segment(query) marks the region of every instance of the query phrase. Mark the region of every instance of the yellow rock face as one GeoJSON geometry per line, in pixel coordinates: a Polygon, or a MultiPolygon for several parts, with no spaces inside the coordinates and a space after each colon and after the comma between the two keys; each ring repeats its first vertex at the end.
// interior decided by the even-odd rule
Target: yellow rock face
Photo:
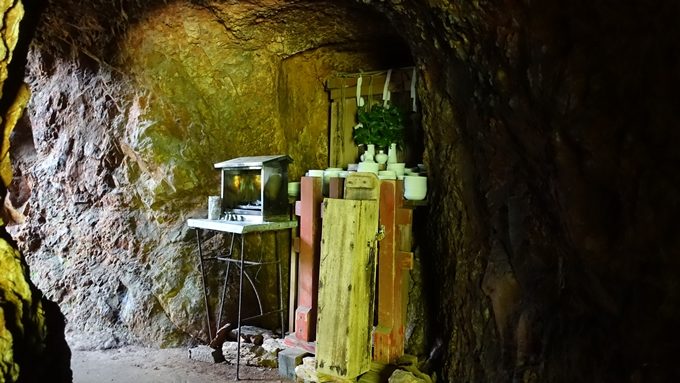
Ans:
{"type": "MultiPolygon", "coordinates": [[[[8,0],[0,0],[0,10],[3,14],[3,21],[0,21],[1,33],[3,42],[0,46],[0,97],[5,97],[2,93],[2,85],[8,76],[8,66],[11,61],[13,51],[16,46],[19,36],[19,25],[24,13],[23,3],[20,1],[13,2],[8,0]]],[[[2,117],[0,121],[0,126],[2,126],[3,136],[2,146],[0,146],[0,175],[5,186],[9,185],[11,178],[11,165],[9,161],[9,137],[28,100],[30,93],[26,87],[22,87],[7,115],[2,117]]],[[[4,198],[4,194],[0,197],[4,198]]]]}
{"type": "MultiPolygon", "coordinates": [[[[0,240],[0,270],[4,271],[0,282],[0,377],[10,378],[10,382],[16,380],[19,375],[19,366],[14,360],[12,347],[16,336],[8,330],[8,324],[20,333],[24,333],[24,325],[22,321],[23,311],[28,309],[32,298],[30,287],[27,281],[25,271],[21,264],[19,252],[13,248],[5,240],[0,240]],[[12,308],[8,313],[5,308],[12,308]],[[13,316],[7,317],[13,312],[13,316]]],[[[43,322],[42,312],[34,317],[38,321],[43,322]]]]}
{"type": "MultiPolygon", "coordinates": [[[[34,296],[29,282],[27,270],[18,250],[3,238],[0,243],[0,381],[14,382],[20,378],[21,369],[15,357],[13,347],[16,343],[31,344],[39,349],[45,336],[44,315],[40,301],[33,302],[34,296]]],[[[19,24],[24,14],[24,9],[21,1],[0,0],[0,9],[2,13],[1,37],[3,41],[0,45],[0,97],[8,97],[1,93],[2,86],[8,76],[8,66],[19,37],[19,24]]],[[[29,88],[22,86],[17,95],[10,95],[15,100],[0,121],[3,133],[2,143],[0,147],[0,176],[5,187],[11,182],[12,174],[9,153],[9,137],[30,96],[29,88]]],[[[3,186],[0,197],[4,200],[6,190],[3,186]]]]}

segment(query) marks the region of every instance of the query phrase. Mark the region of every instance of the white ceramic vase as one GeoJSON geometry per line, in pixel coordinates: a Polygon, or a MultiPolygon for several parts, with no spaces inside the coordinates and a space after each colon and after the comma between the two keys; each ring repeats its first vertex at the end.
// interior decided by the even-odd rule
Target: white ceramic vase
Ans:
{"type": "Polygon", "coordinates": [[[389,148],[388,153],[387,165],[388,164],[396,163],[398,162],[397,157],[397,145],[396,143],[392,143],[389,148]]]}
{"type": "Polygon", "coordinates": [[[379,150],[378,154],[375,155],[375,160],[381,165],[382,165],[386,164],[388,159],[388,155],[384,153],[384,151],[383,150],[379,150]]]}
{"type": "Polygon", "coordinates": [[[362,154],[361,158],[362,162],[376,162],[374,161],[375,151],[375,145],[373,144],[367,144],[367,148],[365,152],[362,154]]]}

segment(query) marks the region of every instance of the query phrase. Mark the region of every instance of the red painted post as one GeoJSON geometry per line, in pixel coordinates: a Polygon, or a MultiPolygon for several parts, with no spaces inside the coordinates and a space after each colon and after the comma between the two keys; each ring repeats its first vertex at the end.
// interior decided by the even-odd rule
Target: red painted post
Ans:
{"type": "Polygon", "coordinates": [[[344,191],[344,179],[337,177],[331,177],[329,181],[329,198],[342,199],[344,191]]]}
{"type": "Polygon", "coordinates": [[[382,363],[393,363],[404,354],[406,311],[407,307],[408,281],[405,277],[406,270],[412,268],[413,256],[411,252],[411,236],[412,210],[403,206],[403,181],[391,181],[383,180],[381,184],[380,207],[380,224],[384,225],[385,235],[379,244],[377,301],[378,323],[374,333],[374,349],[373,360],[382,363]]]}
{"type": "Polygon", "coordinates": [[[295,335],[298,341],[310,342],[315,340],[316,328],[318,288],[318,281],[321,227],[320,222],[320,206],[323,198],[322,193],[322,179],[318,177],[302,177],[301,181],[300,228],[300,249],[298,271],[298,306],[296,310],[295,335]]]}

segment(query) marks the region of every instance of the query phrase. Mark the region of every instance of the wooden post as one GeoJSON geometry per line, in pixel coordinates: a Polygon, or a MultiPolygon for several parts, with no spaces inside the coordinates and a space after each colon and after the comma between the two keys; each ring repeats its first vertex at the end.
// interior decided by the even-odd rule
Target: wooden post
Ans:
{"type": "Polygon", "coordinates": [[[322,199],[322,179],[318,177],[302,177],[301,182],[300,246],[300,250],[298,266],[298,304],[295,317],[295,336],[299,341],[310,342],[315,340],[317,305],[319,258],[319,250],[321,229],[320,224],[320,206],[322,199]]]}
{"type": "Polygon", "coordinates": [[[413,256],[411,252],[411,232],[412,210],[403,206],[403,181],[396,181],[382,180],[380,191],[380,224],[384,226],[385,235],[379,246],[377,299],[378,321],[374,334],[374,349],[373,360],[384,364],[393,363],[404,353],[404,332],[406,317],[407,295],[408,281],[404,276],[404,270],[412,268],[413,256]]]}
{"type": "MultiPolygon", "coordinates": [[[[293,228],[290,233],[290,254],[289,277],[289,295],[288,318],[288,331],[293,332],[295,327],[295,314],[297,298],[297,286],[299,242],[299,237],[298,228],[293,228]]],[[[297,202],[294,198],[292,201],[291,216],[296,220],[298,216],[296,209],[297,202]]],[[[299,228],[299,219],[298,221],[298,226],[299,228]]]]}
{"type": "Polygon", "coordinates": [[[331,177],[329,181],[329,198],[342,199],[344,194],[344,179],[337,177],[331,177]]]}

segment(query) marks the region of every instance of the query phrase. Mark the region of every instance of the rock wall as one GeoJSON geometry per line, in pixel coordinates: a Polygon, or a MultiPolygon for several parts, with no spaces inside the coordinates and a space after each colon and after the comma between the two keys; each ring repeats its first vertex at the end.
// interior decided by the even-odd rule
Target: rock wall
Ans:
{"type": "MultiPolygon", "coordinates": [[[[27,223],[13,227],[13,235],[30,254],[29,260],[38,285],[59,303],[69,320],[67,328],[73,348],[105,348],[135,341],[164,346],[186,343],[193,338],[207,339],[200,279],[196,262],[195,234],[186,227],[186,218],[206,216],[208,195],[219,194],[219,176],[212,164],[239,156],[285,153],[292,154],[291,179],[311,168],[325,168],[327,161],[327,95],[323,90],[324,79],[337,71],[352,72],[386,63],[382,54],[373,53],[375,47],[403,46],[374,12],[361,6],[326,2],[248,2],[228,3],[174,2],[159,5],[126,3],[123,13],[113,12],[100,2],[70,5],[55,0],[47,5],[29,54],[27,81],[34,92],[26,114],[14,137],[16,175],[10,198],[27,223]]],[[[246,245],[255,252],[271,253],[274,237],[264,234],[246,245]]],[[[210,266],[212,305],[216,304],[218,283],[224,270],[210,266]]],[[[224,247],[228,239],[213,235],[205,242],[209,250],[224,247]]],[[[265,287],[266,299],[275,304],[274,288],[265,287]]],[[[226,310],[227,321],[235,319],[235,309],[226,310]]],[[[264,271],[258,277],[266,281],[275,279],[264,271]]],[[[234,300],[235,289],[230,288],[228,300],[234,300]]]]}

